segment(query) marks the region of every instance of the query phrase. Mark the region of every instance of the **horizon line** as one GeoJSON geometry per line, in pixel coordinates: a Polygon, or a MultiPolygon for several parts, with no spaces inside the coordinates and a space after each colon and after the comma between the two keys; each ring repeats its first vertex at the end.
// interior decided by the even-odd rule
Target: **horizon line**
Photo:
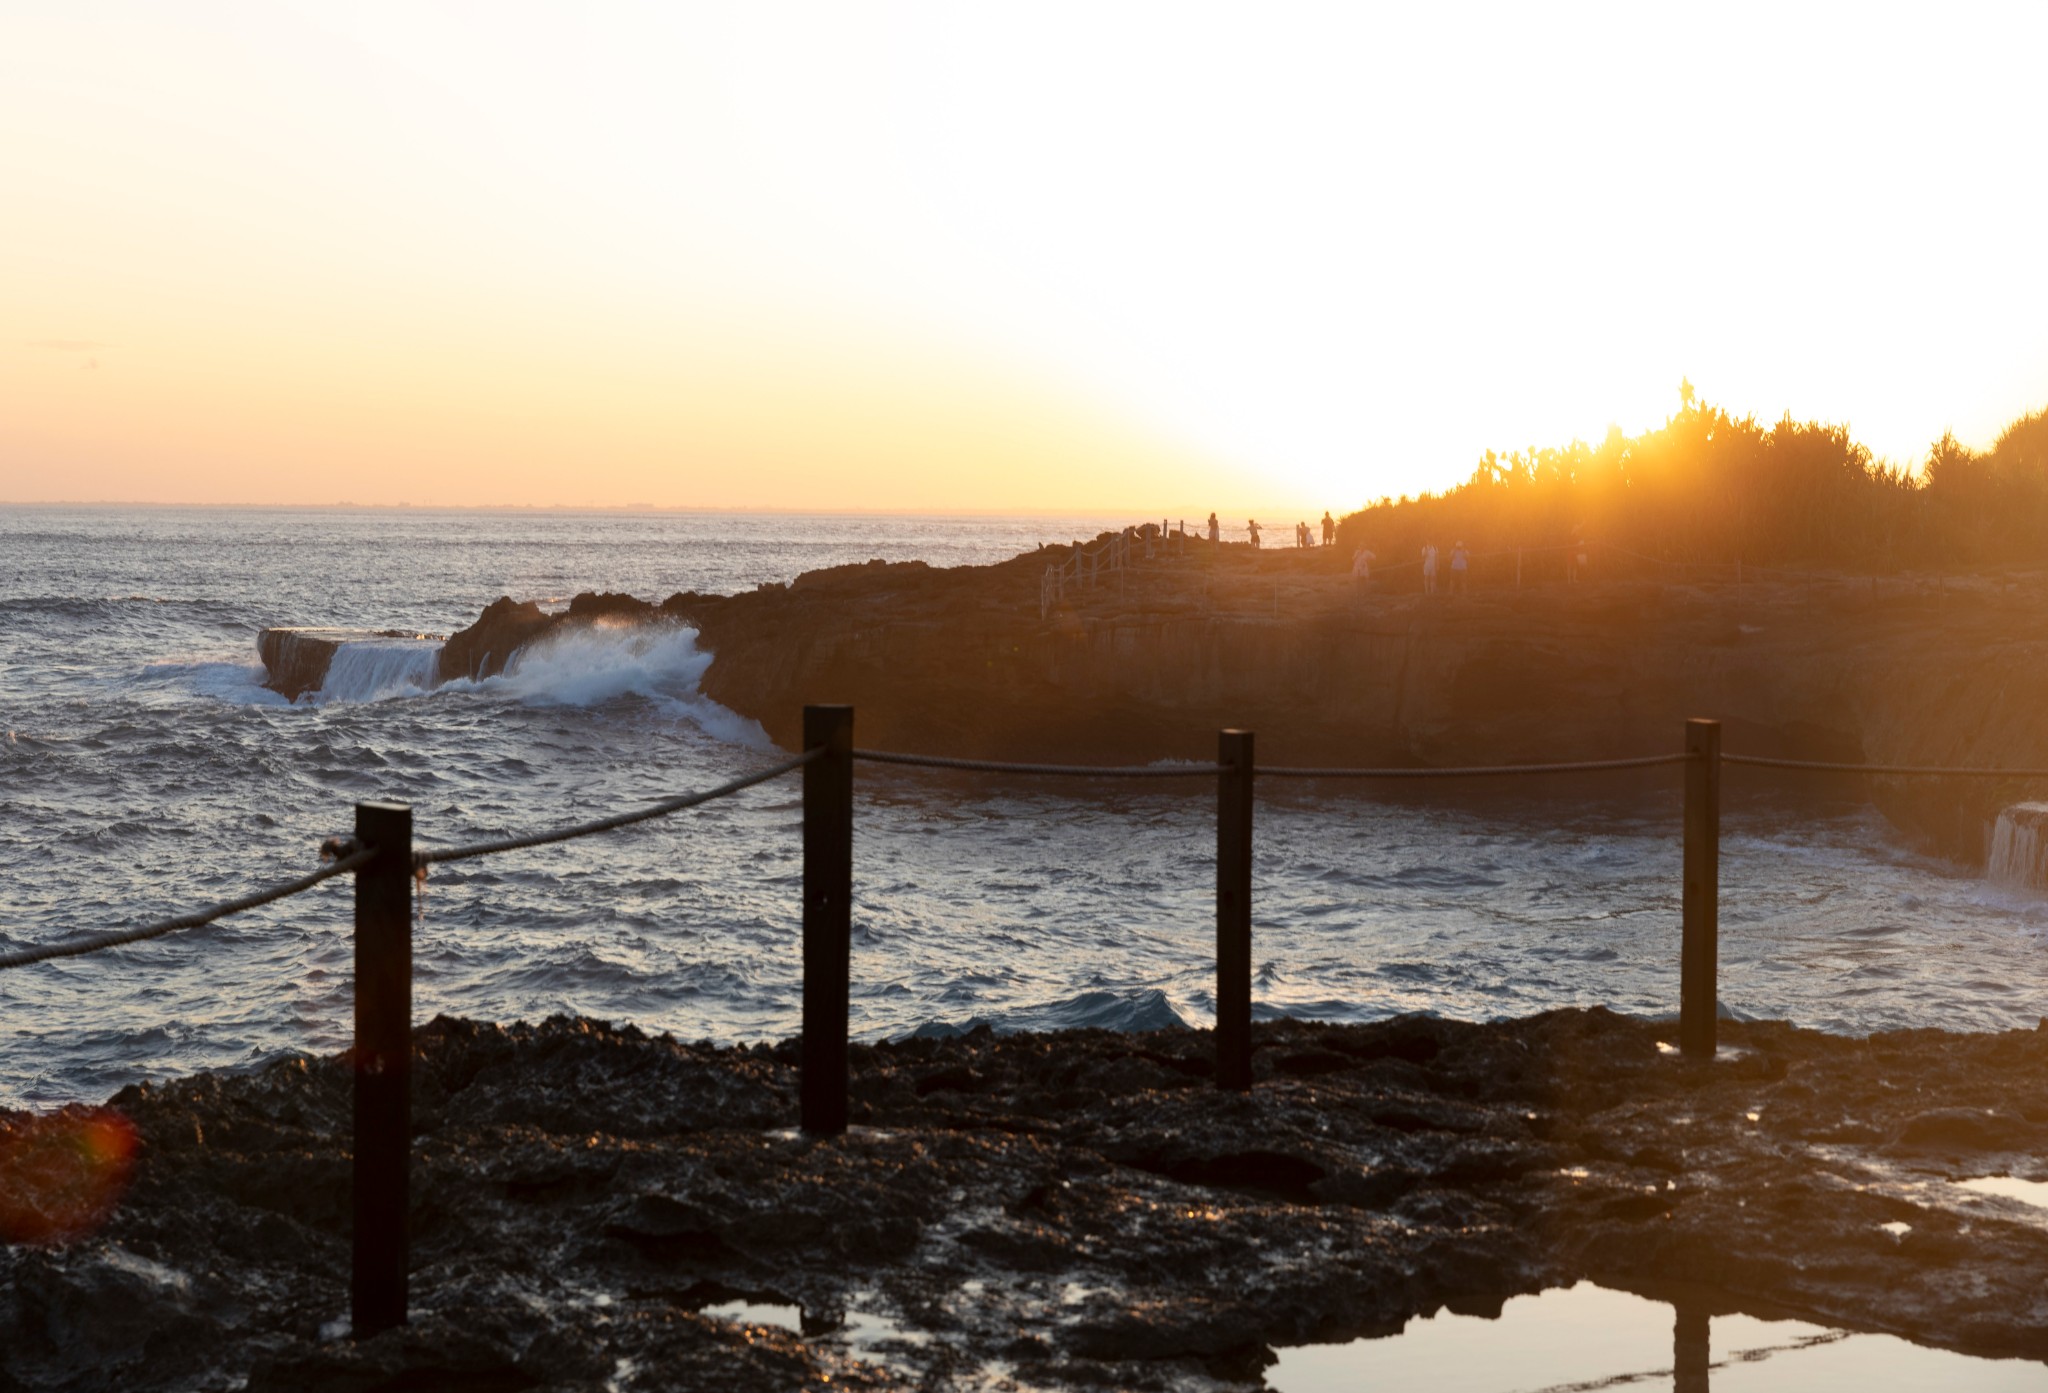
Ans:
{"type": "MultiPolygon", "coordinates": [[[[187,502],[152,500],[0,500],[0,508],[74,508],[336,512],[461,512],[667,514],[969,518],[1133,516],[1145,521],[1159,515],[1179,522],[1182,514],[1118,507],[977,508],[807,508],[778,505],[664,505],[642,504],[433,504],[391,503],[187,502]]],[[[1328,508],[1335,516],[1369,509],[1379,500],[1369,500],[1352,508],[1328,508]]],[[[1282,516],[1294,509],[1252,509],[1282,516]]],[[[1206,513],[1187,516],[1206,521],[1206,513]]]]}

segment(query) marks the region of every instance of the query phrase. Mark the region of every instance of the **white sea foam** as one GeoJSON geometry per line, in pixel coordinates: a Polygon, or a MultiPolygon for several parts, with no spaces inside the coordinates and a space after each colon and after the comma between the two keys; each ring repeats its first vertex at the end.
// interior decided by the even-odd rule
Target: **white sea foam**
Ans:
{"type": "Polygon", "coordinates": [[[344,642],[334,652],[318,695],[320,701],[368,702],[421,694],[435,686],[442,643],[437,640],[379,639],[344,642]]]}
{"type": "Polygon", "coordinates": [[[1996,883],[2031,889],[2048,888],[2048,803],[2029,802],[2014,805],[2001,812],[1995,826],[1987,862],[1987,877],[1996,883]]]}
{"type": "Polygon", "coordinates": [[[698,648],[696,631],[679,625],[599,624],[558,629],[539,642],[517,651],[503,673],[475,684],[478,689],[512,697],[528,705],[589,707],[631,696],[654,702],[718,740],[763,749],[771,744],[761,726],[702,695],[698,686],[714,655],[698,648]]]}
{"type": "Polygon", "coordinates": [[[289,706],[287,698],[263,685],[267,672],[262,664],[243,661],[191,658],[165,660],[146,664],[138,674],[123,674],[110,685],[131,692],[153,688],[166,689],[179,695],[188,694],[233,705],[289,706]]]}

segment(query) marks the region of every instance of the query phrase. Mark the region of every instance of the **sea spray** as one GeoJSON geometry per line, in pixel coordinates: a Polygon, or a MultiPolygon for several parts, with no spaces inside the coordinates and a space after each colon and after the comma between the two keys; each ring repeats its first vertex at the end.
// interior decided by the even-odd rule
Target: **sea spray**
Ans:
{"type": "Polygon", "coordinates": [[[714,655],[698,648],[696,630],[672,623],[600,623],[552,630],[545,638],[514,653],[503,673],[474,684],[478,690],[510,696],[527,705],[592,707],[632,696],[654,702],[720,741],[752,748],[769,748],[770,742],[758,723],[733,712],[702,695],[698,686],[714,655]]]}
{"type": "Polygon", "coordinates": [[[2031,889],[2048,888],[2048,802],[2026,802],[2013,805],[2001,812],[1994,827],[1987,863],[1987,877],[1997,883],[2031,889]]]}
{"type": "Polygon", "coordinates": [[[343,643],[335,650],[317,697],[321,701],[367,702],[421,694],[436,684],[441,643],[437,640],[379,639],[343,643]]]}

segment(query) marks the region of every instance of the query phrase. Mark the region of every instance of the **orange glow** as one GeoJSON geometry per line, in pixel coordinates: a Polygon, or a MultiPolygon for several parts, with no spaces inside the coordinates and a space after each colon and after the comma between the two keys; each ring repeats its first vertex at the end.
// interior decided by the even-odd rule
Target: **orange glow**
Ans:
{"type": "Polygon", "coordinates": [[[0,1242],[56,1244],[85,1236],[109,1219],[130,1179],[139,1142],[134,1126],[121,1113],[107,1108],[70,1107],[47,1115],[15,1114],[0,1118],[0,1242]]]}
{"type": "Polygon", "coordinates": [[[1,46],[0,503],[56,500],[1010,511],[1309,513],[1455,484],[1486,450],[1655,427],[1672,381],[1689,372],[1743,412],[1847,421],[1882,460],[1912,461],[1946,431],[1980,447],[2048,381],[2047,288],[2030,219],[1991,215],[2032,162],[2047,6],[1949,7],[1937,23],[1897,23],[1878,6],[1739,6],[1705,26],[1682,7],[1493,7],[1482,24],[1457,8],[1309,5],[1254,23],[1225,5],[1018,6],[620,1],[599,13],[532,3],[183,6],[114,1],[15,8],[1,46]]]}

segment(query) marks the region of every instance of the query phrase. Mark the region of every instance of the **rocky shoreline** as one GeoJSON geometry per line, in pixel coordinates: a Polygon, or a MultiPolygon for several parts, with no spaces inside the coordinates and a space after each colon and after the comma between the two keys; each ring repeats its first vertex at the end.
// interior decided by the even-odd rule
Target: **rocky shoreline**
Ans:
{"type": "MultiPolygon", "coordinates": [[[[440,680],[491,676],[522,649],[581,626],[687,624],[712,656],[701,691],[794,748],[805,702],[854,704],[857,742],[872,748],[994,759],[1121,763],[1213,756],[1218,729],[1254,729],[1264,764],[1450,766],[1596,759],[1677,751],[1686,717],[1721,718],[1730,753],[1831,761],[2000,768],[2048,768],[2048,576],[1794,578],[1700,586],[1617,572],[1580,585],[1496,583],[1459,597],[1356,588],[1334,548],[1268,551],[1190,543],[1049,597],[1042,582],[1072,549],[1052,546],[996,565],[935,569],[920,562],[832,567],[732,596],[579,594],[562,613],[501,597],[439,649],[440,680]]],[[[1979,865],[2000,810],[2048,791],[2039,779],[1848,780],[1743,771],[1731,777],[1779,792],[1869,798],[1931,850],[1979,865]]],[[[316,688],[338,638],[327,631],[272,629],[261,639],[273,686],[291,696],[316,688]]]]}
{"type": "MultiPolygon", "coordinates": [[[[1851,1040],[1766,1022],[1724,1023],[1722,1056],[1701,1067],[1669,1051],[1670,1028],[1593,1008],[1480,1025],[1413,1016],[1363,1026],[1270,1021],[1255,1026],[1257,1088],[1247,1096],[1213,1089],[1209,1035],[1196,1031],[950,1037],[853,1048],[853,1131],[827,1140],[797,1133],[794,1045],[715,1048],[582,1019],[503,1027],[442,1018],[416,1032],[412,1325],[360,1341],[346,1331],[349,1062],[308,1058],[125,1090],[109,1104],[139,1142],[126,1196],[67,1240],[0,1247],[0,1389],[758,1389],[829,1388],[1257,1390],[1275,1347],[1389,1333],[1441,1305],[1484,1314],[1509,1296],[1585,1279],[1655,1297],[1681,1285],[1721,1309],[1774,1313],[1981,1354],[2048,1360],[2048,1210],[1959,1188],[1965,1176],[2048,1176],[2048,1030],[1982,1036],[1918,1030],[1851,1040]],[[747,1323],[733,1299],[801,1306],[802,1329],[747,1323]]],[[[28,1115],[0,1113],[0,1158],[27,1133],[28,1115]]]]}

